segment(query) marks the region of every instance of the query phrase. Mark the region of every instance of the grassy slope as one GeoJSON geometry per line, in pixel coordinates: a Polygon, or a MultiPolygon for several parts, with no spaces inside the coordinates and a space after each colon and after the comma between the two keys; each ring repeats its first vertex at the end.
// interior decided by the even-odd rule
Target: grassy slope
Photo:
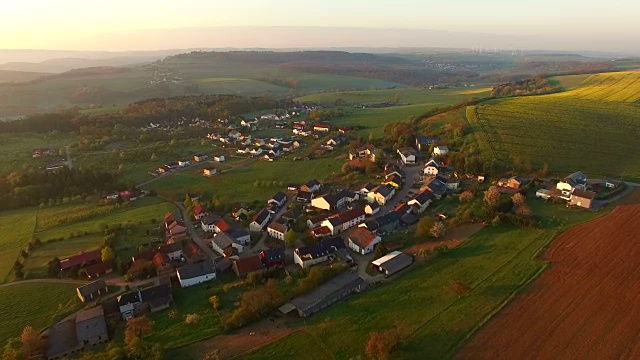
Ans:
{"type": "Polygon", "coordinates": [[[60,149],[76,140],[76,136],[71,134],[58,133],[54,134],[0,134],[0,173],[6,173],[15,170],[22,169],[26,163],[35,167],[44,167],[47,163],[61,160],[59,156],[49,156],[41,158],[32,158],[32,150],[39,148],[49,148],[57,153],[60,149]]]}
{"type": "Polygon", "coordinates": [[[17,259],[21,249],[23,249],[31,237],[36,224],[36,210],[31,208],[18,210],[1,212],[0,215],[0,282],[3,282],[8,274],[11,270],[14,263],[17,259]]]}
{"type": "Polygon", "coordinates": [[[576,88],[586,79],[592,75],[588,74],[579,74],[577,75],[572,75],[558,76],[550,78],[550,81],[558,84],[562,86],[566,90],[570,90],[576,88]]]}
{"type": "Polygon", "coordinates": [[[640,161],[630,154],[637,153],[637,135],[640,130],[640,106],[631,103],[640,93],[640,73],[616,73],[591,76],[574,90],[558,94],[504,99],[484,103],[467,111],[468,119],[476,129],[478,141],[486,152],[504,161],[515,155],[523,159],[529,159],[539,166],[543,161],[548,163],[552,172],[562,174],[580,169],[592,176],[622,176],[636,178],[640,177],[640,161]]]}
{"type": "Polygon", "coordinates": [[[540,249],[560,230],[574,224],[592,219],[600,215],[586,212],[569,211],[559,206],[534,203],[533,210],[546,216],[545,228],[538,230],[524,230],[512,228],[486,228],[457,248],[423,265],[418,265],[399,279],[360,295],[351,296],[344,304],[336,305],[307,320],[310,335],[300,332],[245,357],[250,359],[286,358],[309,347],[326,349],[336,358],[350,358],[363,355],[364,347],[370,332],[384,330],[399,324],[410,334],[393,358],[406,359],[416,358],[419,354],[422,359],[450,357],[468,336],[500,307],[529,280],[545,267],[545,263],[535,258],[540,249]],[[460,280],[474,288],[468,296],[460,298],[451,290],[451,282],[460,280]]]}
{"type": "Polygon", "coordinates": [[[65,284],[32,283],[26,284],[14,285],[0,289],[0,329],[0,344],[5,344],[9,338],[19,336],[22,329],[25,325],[30,325],[39,330],[51,324],[55,315],[65,313],[79,303],[75,295],[75,285],[65,284]]]}
{"type": "Polygon", "coordinates": [[[327,104],[332,104],[338,99],[350,104],[370,104],[386,102],[397,102],[413,104],[431,104],[436,105],[449,104],[462,99],[475,96],[482,97],[490,92],[490,89],[484,88],[448,89],[436,89],[432,90],[421,88],[405,88],[402,89],[368,90],[364,91],[344,91],[314,94],[301,97],[295,100],[302,102],[311,102],[327,104]]]}

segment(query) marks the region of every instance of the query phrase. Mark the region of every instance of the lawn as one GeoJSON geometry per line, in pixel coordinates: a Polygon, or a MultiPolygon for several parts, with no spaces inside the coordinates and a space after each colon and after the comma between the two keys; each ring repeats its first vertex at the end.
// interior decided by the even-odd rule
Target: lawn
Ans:
{"type": "Polygon", "coordinates": [[[517,97],[490,101],[467,108],[466,117],[474,130],[474,134],[484,154],[504,163],[512,163],[514,159],[521,162],[530,161],[538,169],[547,163],[552,174],[563,175],[580,169],[593,178],[602,177],[640,178],[640,158],[629,155],[637,153],[638,135],[640,128],[640,106],[634,102],[640,98],[640,72],[610,73],[592,75],[582,81],[577,88],[561,93],[538,96],[517,97]]]}
{"type": "Polygon", "coordinates": [[[14,263],[17,259],[21,249],[25,248],[27,243],[30,239],[36,225],[36,209],[32,208],[0,212],[0,283],[10,279],[6,279],[11,270],[14,263]]]}
{"type": "Polygon", "coordinates": [[[66,284],[28,283],[0,288],[0,324],[0,344],[4,345],[9,338],[19,336],[22,329],[25,325],[30,325],[39,330],[49,326],[57,315],[65,314],[77,308],[79,301],[76,297],[76,285],[66,284]]]}
{"type": "Polygon", "coordinates": [[[397,324],[407,334],[400,347],[393,355],[393,359],[438,359],[451,357],[463,342],[482,324],[547,265],[536,257],[540,250],[562,230],[569,226],[595,218],[604,214],[580,211],[564,211],[559,205],[535,204],[538,214],[546,218],[562,213],[562,219],[545,225],[543,229],[519,229],[505,226],[485,228],[461,245],[423,264],[418,263],[399,279],[376,287],[365,293],[352,296],[343,303],[334,306],[306,320],[308,333],[299,332],[244,357],[248,359],[289,358],[305,348],[322,349],[336,358],[355,358],[364,356],[364,347],[370,332],[388,330],[397,324]],[[460,297],[453,290],[451,284],[455,281],[461,281],[473,288],[468,295],[460,297]]]}

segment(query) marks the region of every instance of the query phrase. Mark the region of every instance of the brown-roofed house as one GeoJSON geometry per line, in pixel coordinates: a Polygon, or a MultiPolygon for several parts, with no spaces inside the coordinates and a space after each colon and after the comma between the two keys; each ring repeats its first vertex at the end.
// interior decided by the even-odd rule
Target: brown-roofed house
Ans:
{"type": "Polygon", "coordinates": [[[592,191],[580,189],[581,188],[575,188],[572,192],[569,201],[569,206],[577,206],[589,209],[593,207],[593,201],[596,197],[596,193],[592,191]]]}
{"type": "Polygon", "coordinates": [[[242,278],[250,273],[265,270],[262,263],[260,257],[256,255],[257,256],[253,256],[236,260],[233,264],[233,269],[238,277],[242,278]]]}
{"type": "Polygon", "coordinates": [[[94,264],[86,267],[85,269],[88,279],[95,279],[110,273],[113,271],[113,261],[101,261],[94,264]]]}
{"type": "Polygon", "coordinates": [[[152,263],[154,266],[158,275],[165,275],[174,273],[174,268],[168,256],[159,252],[157,252],[152,259],[152,263]]]}
{"type": "Polygon", "coordinates": [[[372,252],[376,244],[380,243],[381,239],[379,236],[364,227],[357,227],[350,232],[348,236],[348,242],[349,248],[358,253],[364,255],[372,252]]]}
{"type": "Polygon", "coordinates": [[[106,321],[104,314],[104,310],[102,306],[99,306],[80,312],[76,315],[75,322],[77,340],[85,346],[93,346],[107,342],[109,339],[108,331],[106,321]]]}
{"type": "Polygon", "coordinates": [[[87,266],[98,262],[101,258],[101,250],[96,250],[94,251],[84,252],[82,251],[76,255],[61,260],[60,265],[61,271],[65,271],[74,267],[82,268],[87,266]]]}

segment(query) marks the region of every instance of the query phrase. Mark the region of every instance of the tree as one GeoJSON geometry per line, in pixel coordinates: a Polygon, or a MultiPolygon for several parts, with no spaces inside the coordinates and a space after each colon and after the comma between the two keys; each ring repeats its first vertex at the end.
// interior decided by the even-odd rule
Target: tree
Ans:
{"type": "Polygon", "coordinates": [[[418,251],[418,255],[424,259],[422,260],[426,260],[432,253],[432,250],[427,248],[423,248],[418,251]]]}
{"type": "Polygon", "coordinates": [[[220,360],[223,358],[222,357],[220,349],[215,349],[208,352],[203,356],[202,360],[220,360]]]}
{"type": "Polygon", "coordinates": [[[514,206],[518,207],[524,205],[526,200],[525,196],[523,194],[519,193],[515,193],[511,198],[512,201],[514,206]]]}
{"type": "Polygon", "coordinates": [[[460,297],[468,295],[471,292],[472,288],[467,284],[461,281],[457,280],[452,283],[452,290],[460,297]]]}
{"type": "Polygon", "coordinates": [[[375,246],[373,258],[376,259],[380,258],[386,255],[388,251],[387,250],[386,246],[385,246],[381,243],[379,243],[375,246]]]}
{"type": "Polygon", "coordinates": [[[498,205],[500,200],[500,193],[497,187],[495,186],[491,186],[484,194],[484,201],[491,209],[495,209],[498,205]]]}
{"type": "Polygon", "coordinates": [[[443,244],[439,245],[434,248],[439,254],[445,254],[449,249],[447,245],[443,244]]]}
{"type": "Polygon", "coordinates": [[[191,197],[190,198],[189,194],[186,194],[184,199],[183,204],[185,208],[189,208],[193,206],[193,203],[191,197]]]}
{"type": "Polygon", "coordinates": [[[348,174],[353,170],[352,166],[348,163],[346,163],[342,165],[341,170],[344,175],[348,174]]]}
{"type": "Polygon", "coordinates": [[[430,230],[430,233],[432,237],[438,238],[444,235],[446,229],[445,228],[444,224],[441,222],[436,222],[430,230]]]}
{"type": "Polygon", "coordinates": [[[217,312],[218,312],[220,308],[220,304],[219,297],[216,295],[211,295],[213,296],[209,297],[209,302],[214,310],[217,312]]]}
{"type": "Polygon", "coordinates": [[[463,192],[462,192],[459,197],[460,202],[464,203],[468,203],[469,202],[473,199],[474,195],[472,191],[468,190],[463,192]]]}
{"type": "Polygon", "coordinates": [[[43,353],[44,347],[44,342],[39,334],[33,327],[29,326],[25,326],[21,334],[20,339],[22,346],[21,352],[27,359],[43,353]]]}
{"type": "Polygon", "coordinates": [[[388,347],[387,342],[383,336],[383,334],[379,332],[372,332],[366,345],[365,349],[365,353],[368,358],[380,360],[388,358],[390,351],[388,347]]]}
{"type": "Polygon", "coordinates": [[[111,247],[104,247],[101,251],[101,259],[104,263],[105,262],[112,260],[114,257],[114,253],[111,247]]]}
{"type": "Polygon", "coordinates": [[[532,215],[532,211],[531,210],[526,204],[521,204],[523,205],[518,206],[515,208],[515,212],[518,216],[527,217],[531,216],[532,215]]]}
{"type": "Polygon", "coordinates": [[[434,222],[431,218],[427,217],[422,217],[419,221],[416,228],[415,235],[417,237],[422,238],[428,236],[430,233],[430,229],[434,226],[434,222]]]}
{"type": "Polygon", "coordinates": [[[135,345],[135,340],[141,340],[145,336],[151,334],[153,331],[153,322],[146,316],[142,316],[131,319],[127,322],[124,334],[125,336],[124,340],[126,345],[129,346],[135,345]]]}
{"type": "Polygon", "coordinates": [[[285,234],[285,238],[284,238],[286,245],[287,245],[291,248],[294,248],[296,244],[298,236],[292,229],[289,229],[285,234]]]}

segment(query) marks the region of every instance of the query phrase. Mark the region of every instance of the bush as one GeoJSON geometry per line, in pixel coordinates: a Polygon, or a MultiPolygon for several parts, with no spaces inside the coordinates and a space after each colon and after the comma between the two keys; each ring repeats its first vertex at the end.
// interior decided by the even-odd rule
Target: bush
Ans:
{"type": "Polygon", "coordinates": [[[449,247],[447,245],[443,244],[442,244],[435,247],[434,250],[440,254],[444,254],[448,252],[449,251],[449,247]]]}
{"type": "Polygon", "coordinates": [[[196,324],[200,319],[200,315],[193,313],[191,314],[187,314],[185,318],[185,323],[188,324],[196,324]]]}

